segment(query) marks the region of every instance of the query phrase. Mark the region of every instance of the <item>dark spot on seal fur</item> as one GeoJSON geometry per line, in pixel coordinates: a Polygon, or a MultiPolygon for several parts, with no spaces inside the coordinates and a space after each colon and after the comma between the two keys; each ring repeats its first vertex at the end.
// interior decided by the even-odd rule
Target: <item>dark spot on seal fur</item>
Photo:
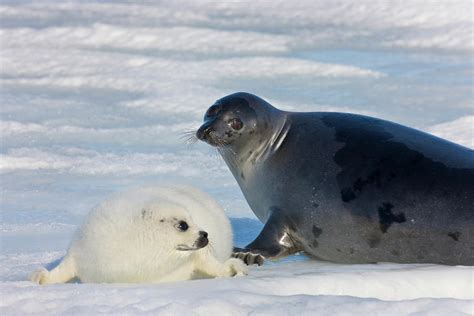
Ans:
{"type": "Polygon", "coordinates": [[[381,240],[379,235],[373,234],[368,238],[367,242],[370,248],[374,248],[377,247],[381,240]]]}
{"type": "MultiPolygon", "coordinates": [[[[364,188],[365,187],[370,184],[375,184],[376,188],[381,188],[382,179],[381,178],[381,173],[380,169],[377,168],[370,173],[366,179],[363,179],[359,177],[353,184],[353,188],[354,192],[362,192],[364,188]]],[[[394,173],[392,171],[387,179],[390,180],[394,177],[394,173]]]]}
{"type": "Polygon", "coordinates": [[[318,241],[315,239],[312,241],[311,247],[312,245],[312,248],[317,248],[319,245],[318,241]]]}
{"type": "Polygon", "coordinates": [[[397,223],[401,223],[406,222],[406,219],[404,213],[394,214],[391,210],[395,207],[390,203],[383,203],[383,205],[378,208],[379,220],[380,228],[382,232],[382,233],[386,233],[388,229],[394,222],[397,223]]]}
{"type": "MultiPolygon", "coordinates": [[[[334,154],[334,162],[341,168],[336,176],[341,200],[346,208],[355,216],[365,218],[369,215],[375,215],[378,208],[367,208],[369,201],[375,205],[381,205],[385,200],[403,196],[407,197],[400,202],[400,209],[410,205],[424,205],[427,199],[432,200],[440,196],[450,197],[445,203],[461,198],[465,199],[466,188],[474,185],[474,169],[470,167],[459,168],[428,157],[422,152],[407,146],[403,141],[403,137],[420,137],[441,146],[438,150],[456,151],[453,144],[446,144],[445,148],[441,140],[393,123],[365,116],[340,113],[325,113],[321,119],[324,124],[334,130],[335,141],[342,145],[334,154]],[[393,129],[397,134],[393,135],[387,129],[393,129]],[[394,136],[401,136],[402,141],[396,140],[394,136]],[[412,192],[409,196],[405,192],[412,192]]],[[[455,206],[458,215],[466,219],[472,218],[468,208],[462,208],[455,206]]],[[[440,213],[447,205],[439,204],[439,208],[431,212],[440,213]]],[[[388,216],[394,221],[398,217],[388,216]]],[[[466,205],[466,200],[458,205],[466,205]]]]}
{"type": "Polygon", "coordinates": [[[356,190],[360,192],[365,184],[360,177],[354,182],[353,186],[354,190],[356,190]]]}
{"type": "Polygon", "coordinates": [[[337,252],[342,252],[341,249],[337,248],[336,249],[337,252]]]}
{"type": "Polygon", "coordinates": [[[349,253],[352,254],[354,253],[354,248],[350,247],[349,249],[349,253]]]}
{"type": "Polygon", "coordinates": [[[141,211],[142,220],[143,219],[145,219],[146,214],[146,210],[144,207],[141,211]]]}
{"type": "Polygon", "coordinates": [[[160,222],[163,223],[164,221],[164,219],[161,219],[160,222]]]}
{"type": "Polygon", "coordinates": [[[395,256],[399,256],[400,254],[401,253],[397,250],[391,250],[391,252],[390,253],[395,256]]]}
{"type": "Polygon", "coordinates": [[[318,208],[319,206],[319,204],[314,202],[313,201],[312,205],[314,208],[318,208]]]}
{"type": "Polygon", "coordinates": [[[225,134],[227,137],[231,137],[233,135],[231,131],[226,131],[225,134]]]}
{"type": "Polygon", "coordinates": [[[245,180],[245,177],[242,171],[240,174],[241,178],[245,180]]]}
{"type": "Polygon", "coordinates": [[[342,188],[341,195],[342,201],[347,203],[355,199],[357,197],[351,188],[344,188],[343,190],[342,188]]]}
{"type": "Polygon", "coordinates": [[[459,238],[461,234],[459,233],[461,232],[449,232],[447,235],[453,239],[453,240],[458,241],[459,241],[459,238]]]}
{"type": "Polygon", "coordinates": [[[322,233],[322,229],[320,228],[315,225],[313,225],[312,228],[312,232],[314,236],[314,237],[318,238],[322,233]]]}

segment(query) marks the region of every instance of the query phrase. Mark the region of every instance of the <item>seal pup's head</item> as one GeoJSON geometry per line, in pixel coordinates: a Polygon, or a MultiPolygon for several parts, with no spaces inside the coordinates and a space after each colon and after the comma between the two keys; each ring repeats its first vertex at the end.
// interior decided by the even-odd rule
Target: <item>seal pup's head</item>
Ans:
{"type": "Polygon", "coordinates": [[[219,99],[205,112],[203,124],[195,134],[198,139],[216,147],[224,147],[228,146],[235,147],[248,143],[249,137],[255,134],[261,133],[268,126],[271,113],[278,110],[259,97],[245,92],[238,92],[219,99]]]}
{"type": "Polygon", "coordinates": [[[157,239],[158,246],[169,251],[176,250],[179,252],[191,252],[205,247],[209,244],[208,233],[200,228],[194,223],[187,210],[182,206],[172,203],[161,201],[157,201],[149,204],[142,208],[140,214],[141,220],[150,224],[149,228],[155,231],[154,235],[157,239]]]}

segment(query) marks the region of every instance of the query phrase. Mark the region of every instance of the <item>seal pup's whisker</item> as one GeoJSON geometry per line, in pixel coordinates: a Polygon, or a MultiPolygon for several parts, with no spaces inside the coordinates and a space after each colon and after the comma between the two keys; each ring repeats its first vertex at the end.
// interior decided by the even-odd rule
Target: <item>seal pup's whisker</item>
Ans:
{"type": "Polygon", "coordinates": [[[212,242],[209,240],[209,244],[208,242],[206,249],[207,248],[212,252],[216,251],[215,250],[215,249],[212,242]]]}

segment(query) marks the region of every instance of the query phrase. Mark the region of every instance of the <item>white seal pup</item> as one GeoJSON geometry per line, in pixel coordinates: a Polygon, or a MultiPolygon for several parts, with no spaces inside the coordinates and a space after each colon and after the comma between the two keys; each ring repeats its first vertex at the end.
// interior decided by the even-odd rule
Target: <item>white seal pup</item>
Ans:
{"type": "Polygon", "coordinates": [[[32,281],[40,284],[63,283],[76,278],[85,283],[94,282],[120,283],[165,282],[178,281],[210,277],[227,277],[247,274],[247,266],[239,259],[231,258],[232,248],[232,232],[230,223],[223,210],[210,196],[199,190],[188,186],[173,186],[169,187],[148,187],[124,192],[112,197],[101,204],[89,214],[73,240],[67,253],[58,266],[49,271],[42,267],[31,276],[32,281]]]}

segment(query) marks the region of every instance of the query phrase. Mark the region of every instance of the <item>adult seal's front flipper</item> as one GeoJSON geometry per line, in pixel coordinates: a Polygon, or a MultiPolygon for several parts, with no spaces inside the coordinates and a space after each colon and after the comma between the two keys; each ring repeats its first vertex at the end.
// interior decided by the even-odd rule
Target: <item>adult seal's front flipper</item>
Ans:
{"type": "Polygon", "coordinates": [[[278,259],[300,251],[291,237],[290,232],[283,218],[281,218],[281,214],[272,214],[265,224],[263,229],[255,240],[243,248],[234,248],[233,257],[240,258],[248,265],[255,264],[262,265],[265,259],[278,259]]]}

